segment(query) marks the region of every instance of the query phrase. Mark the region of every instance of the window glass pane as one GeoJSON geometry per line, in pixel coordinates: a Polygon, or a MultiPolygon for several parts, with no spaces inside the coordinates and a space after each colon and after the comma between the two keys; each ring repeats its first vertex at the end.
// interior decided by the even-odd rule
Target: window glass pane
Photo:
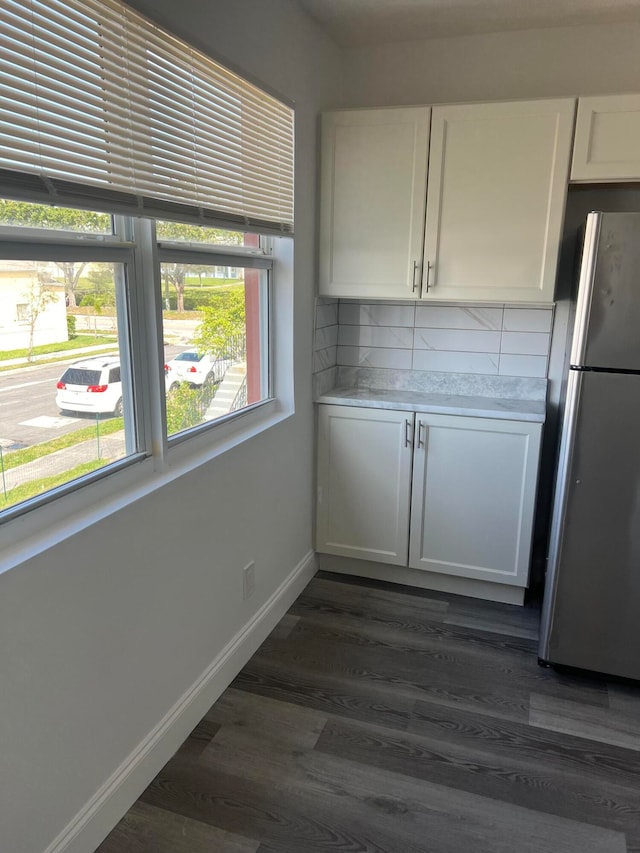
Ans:
{"type": "Polygon", "coordinates": [[[124,305],[125,270],[122,264],[94,263],[64,263],[0,260],[0,495],[1,511],[136,452],[128,363],[127,335],[118,332],[126,327],[126,318],[118,315],[120,305],[124,305]],[[66,294],[70,279],[74,279],[78,308],[71,308],[66,294]],[[112,372],[123,364],[122,378],[112,372]],[[18,321],[18,304],[25,319],[18,321]]]}
{"type": "Polygon", "coordinates": [[[156,220],[156,227],[157,240],[167,242],[179,242],[202,243],[214,245],[241,246],[258,246],[258,235],[249,234],[225,229],[202,227],[201,226],[163,220],[156,220]]]}
{"type": "Polygon", "coordinates": [[[113,233],[112,218],[110,214],[39,204],[0,199],[0,225],[47,229],[80,233],[106,235],[113,233]]]}
{"type": "Polygon", "coordinates": [[[167,398],[167,430],[170,437],[200,424],[220,418],[267,398],[269,394],[268,335],[268,275],[266,271],[223,267],[165,263],[161,267],[166,302],[172,303],[177,292],[181,293],[184,311],[164,310],[163,331],[165,346],[165,386],[167,398]]]}

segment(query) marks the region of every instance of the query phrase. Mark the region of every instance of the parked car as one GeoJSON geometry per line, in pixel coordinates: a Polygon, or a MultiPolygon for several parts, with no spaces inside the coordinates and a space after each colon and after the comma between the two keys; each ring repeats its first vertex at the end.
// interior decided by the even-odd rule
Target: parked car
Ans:
{"type": "Polygon", "coordinates": [[[215,356],[208,354],[203,354],[194,349],[186,349],[164,364],[166,389],[170,390],[176,387],[181,382],[188,382],[191,386],[200,387],[206,384],[213,384],[221,381],[227,369],[232,362],[232,358],[225,356],[215,356]]]}
{"type": "Polygon", "coordinates": [[[56,403],[62,413],[69,412],[109,413],[119,417],[123,414],[122,388],[120,362],[119,357],[99,356],[76,361],[66,369],[57,384],[56,403]]]}

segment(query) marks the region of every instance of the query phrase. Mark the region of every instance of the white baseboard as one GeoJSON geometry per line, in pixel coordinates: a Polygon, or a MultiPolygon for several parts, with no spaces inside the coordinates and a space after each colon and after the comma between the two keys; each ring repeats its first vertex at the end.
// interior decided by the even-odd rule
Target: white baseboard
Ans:
{"type": "Polygon", "coordinates": [[[310,551],[243,628],[236,634],[199,678],[183,695],[46,849],[44,853],[92,853],[172,756],[211,706],[219,697],[277,624],[317,571],[317,557],[310,551]]]}

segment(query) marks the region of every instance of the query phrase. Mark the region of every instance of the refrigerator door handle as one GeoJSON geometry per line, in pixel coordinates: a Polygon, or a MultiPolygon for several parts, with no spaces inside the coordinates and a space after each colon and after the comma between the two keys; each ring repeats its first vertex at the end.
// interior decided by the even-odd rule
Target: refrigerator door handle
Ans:
{"type": "Polygon", "coordinates": [[[550,631],[553,618],[557,585],[557,572],[562,546],[562,535],[568,495],[570,485],[568,481],[574,450],[580,396],[583,379],[583,372],[578,370],[569,370],[567,391],[553,505],[544,597],[541,617],[539,655],[541,661],[549,661],[549,643],[550,631]]]}
{"type": "Polygon", "coordinates": [[[593,212],[588,215],[586,224],[581,267],[580,272],[574,331],[570,359],[570,365],[583,366],[585,361],[586,345],[596,268],[597,251],[600,234],[602,214],[593,212]]]}

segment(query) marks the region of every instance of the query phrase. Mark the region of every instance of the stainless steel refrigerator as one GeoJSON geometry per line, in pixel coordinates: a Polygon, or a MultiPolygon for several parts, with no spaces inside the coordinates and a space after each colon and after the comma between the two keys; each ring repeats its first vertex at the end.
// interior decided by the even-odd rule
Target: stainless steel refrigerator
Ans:
{"type": "Polygon", "coordinates": [[[565,665],[640,680],[640,213],[590,213],[586,224],[551,527],[550,544],[542,617],[539,657],[542,663],[565,665]]]}

